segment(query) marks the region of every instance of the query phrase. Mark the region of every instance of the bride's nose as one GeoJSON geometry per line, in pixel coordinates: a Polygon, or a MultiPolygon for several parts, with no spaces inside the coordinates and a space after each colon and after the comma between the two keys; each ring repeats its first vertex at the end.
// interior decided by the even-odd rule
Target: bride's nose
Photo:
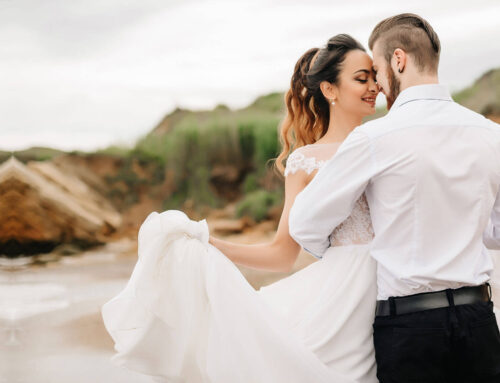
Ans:
{"type": "Polygon", "coordinates": [[[378,84],[373,80],[369,82],[369,92],[373,93],[377,93],[380,92],[380,88],[378,84]]]}

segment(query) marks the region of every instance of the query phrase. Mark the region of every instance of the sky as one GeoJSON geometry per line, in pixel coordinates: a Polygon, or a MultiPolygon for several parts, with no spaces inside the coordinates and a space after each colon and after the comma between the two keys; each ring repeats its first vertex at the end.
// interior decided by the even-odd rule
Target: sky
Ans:
{"type": "Polygon", "coordinates": [[[296,60],[309,48],[323,46],[330,37],[338,33],[349,33],[366,46],[371,29],[383,18],[402,12],[414,12],[427,19],[439,35],[442,46],[439,79],[453,91],[469,85],[487,70],[500,66],[500,2],[496,0],[345,1],[333,0],[246,0],[216,1],[192,0],[0,0],[0,150],[19,150],[34,146],[46,146],[66,150],[94,150],[114,144],[129,146],[153,129],[164,116],[175,108],[210,109],[220,103],[235,108],[245,107],[260,95],[287,89],[296,60]]]}

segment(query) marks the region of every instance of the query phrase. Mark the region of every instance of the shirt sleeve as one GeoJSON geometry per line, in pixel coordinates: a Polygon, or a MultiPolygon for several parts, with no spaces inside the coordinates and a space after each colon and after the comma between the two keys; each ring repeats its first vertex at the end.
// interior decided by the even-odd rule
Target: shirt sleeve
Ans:
{"type": "Polygon", "coordinates": [[[325,163],[313,179],[297,196],[289,214],[289,228],[291,237],[307,251],[317,258],[321,258],[330,245],[329,237],[336,227],[344,221],[351,213],[355,203],[362,194],[375,171],[375,165],[373,161],[370,138],[364,133],[355,130],[347,138],[333,157],[325,163]]]}
{"type": "Polygon", "coordinates": [[[495,203],[486,229],[483,234],[483,242],[487,248],[492,249],[500,250],[500,190],[497,195],[495,203]]]}

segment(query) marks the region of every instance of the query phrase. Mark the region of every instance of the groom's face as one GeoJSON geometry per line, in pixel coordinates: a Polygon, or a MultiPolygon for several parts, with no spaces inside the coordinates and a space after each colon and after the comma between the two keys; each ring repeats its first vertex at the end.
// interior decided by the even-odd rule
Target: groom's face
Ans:
{"type": "Polygon", "coordinates": [[[387,100],[387,108],[390,109],[400,92],[400,80],[396,76],[393,70],[385,58],[384,53],[381,48],[380,44],[376,42],[373,47],[373,69],[376,74],[376,80],[381,91],[385,96],[387,100]]]}

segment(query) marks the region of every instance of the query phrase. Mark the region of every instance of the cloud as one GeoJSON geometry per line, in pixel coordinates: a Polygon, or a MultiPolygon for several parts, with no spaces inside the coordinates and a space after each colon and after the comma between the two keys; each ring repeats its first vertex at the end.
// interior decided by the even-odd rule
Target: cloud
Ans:
{"type": "Polygon", "coordinates": [[[500,63],[500,48],[491,45],[492,38],[500,34],[500,28],[494,15],[500,14],[500,5],[495,1],[478,0],[474,2],[459,0],[423,1],[412,7],[395,1],[379,1],[361,0],[354,2],[320,0],[306,3],[298,0],[192,1],[145,0],[141,1],[108,0],[104,2],[96,0],[54,1],[22,0],[10,1],[0,0],[0,106],[0,148],[10,149],[27,147],[35,143],[56,147],[75,148],[94,142],[96,147],[106,145],[121,137],[124,141],[145,134],[169,111],[177,105],[194,108],[209,108],[221,103],[236,107],[243,106],[259,95],[272,91],[286,89],[296,60],[308,47],[322,45],[334,34],[344,32],[349,33],[366,45],[371,28],[382,18],[404,11],[413,11],[426,17],[437,30],[443,43],[440,78],[455,89],[469,84],[484,71],[500,63]],[[78,132],[78,140],[73,137],[69,132],[78,132]]]}

